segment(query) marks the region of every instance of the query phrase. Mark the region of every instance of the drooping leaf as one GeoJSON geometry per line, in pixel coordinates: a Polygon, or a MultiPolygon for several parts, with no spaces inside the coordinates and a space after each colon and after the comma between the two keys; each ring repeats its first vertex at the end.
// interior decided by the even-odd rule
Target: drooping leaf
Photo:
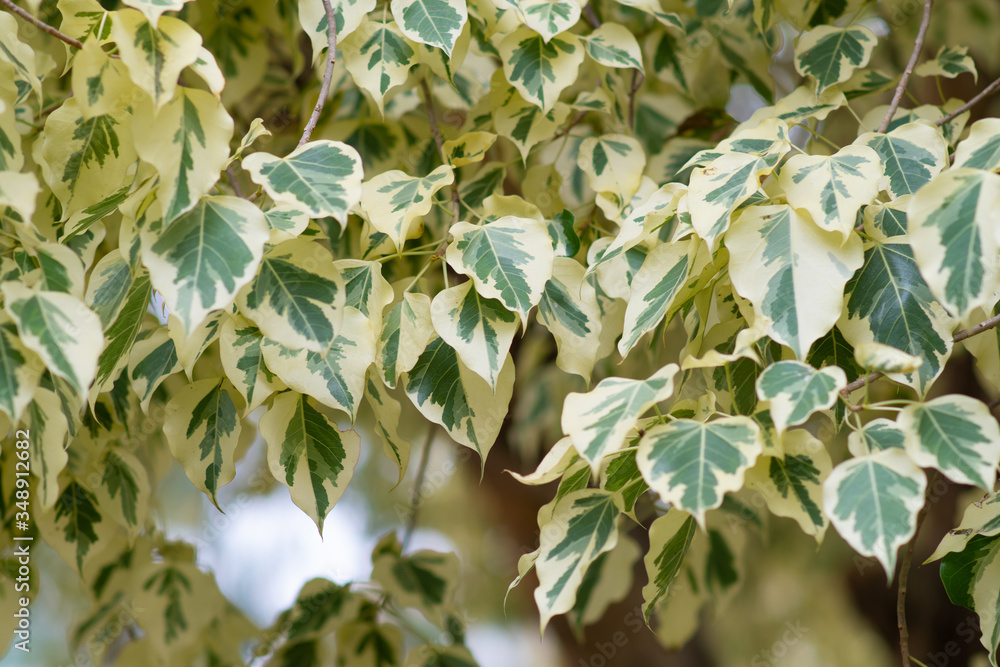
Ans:
{"type": "Polygon", "coordinates": [[[416,42],[443,49],[450,59],[457,40],[468,17],[466,3],[461,0],[391,0],[391,10],[399,27],[407,37],[416,42]]]}
{"type": "Polygon", "coordinates": [[[596,475],[605,456],[620,449],[639,418],[652,407],[670,396],[674,389],[674,377],[679,369],[675,364],[668,364],[643,381],[615,377],[605,378],[589,393],[570,393],[565,400],[562,413],[562,431],[570,437],[576,450],[596,475]]]}
{"type": "MultiPolygon", "coordinates": [[[[526,161],[529,153],[536,144],[552,137],[564,123],[569,115],[570,109],[567,105],[556,103],[547,113],[534,103],[524,98],[518,90],[508,82],[502,71],[498,70],[491,79],[489,100],[492,112],[494,125],[497,131],[510,139],[518,149],[522,159],[526,161]]],[[[476,191],[486,192],[487,189],[496,187],[493,178],[502,177],[504,172],[495,170],[486,172],[483,177],[468,187],[476,186],[476,191]]],[[[471,205],[475,205],[475,196],[471,200],[463,191],[462,198],[471,205]]]]}
{"type": "Polygon", "coordinates": [[[139,400],[143,412],[147,412],[150,401],[156,389],[168,376],[180,371],[182,367],[175,343],[166,330],[161,328],[156,330],[148,337],[135,343],[129,356],[128,377],[139,400]]]}
{"type": "Polygon", "coordinates": [[[741,489],[746,471],[753,465],[764,448],[758,425],[747,417],[727,417],[706,423],[687,419],[677,419],[647,430],[640,441],[636,457],[639,468],[651,489],[658,493],[663,500],[690,513],[704,528],[706,511],[721,506],[726,493],[741,489]]]}
{"type": "Polygon", "coordinates": [[[176,393],[167,405],[164,419],[163,432],[172,453],[181,464],[191,482],[218,506],[217,495],[219,488],[232,481],[235,475],[235,465],[234,456],[240,433],[240,415],[232,395],[220,378],[210,378],[192,383],[176,393]]]}
{"type": "Polygon", "coordinates": [[[273,393],[283,388],[283,384],[272,371],[267,368],[261,349],[264,338],[257,327],[247,319],[237,314],[225,320],[220,333],[220,353],[222,365],[227,377],[244,399],[248,413],[261,404],[273,393]]]}
{"type": "Polygon", "coordinates": [[[377,342],[376,363],[383,381],[388,387],[395,387],[399,375],[412,369],[423,350],[435,335],[430,312],[431,301],[427,295],[405,292],[399,302],[395,304],[384,318],[383,325],[377,342]]]}
{"type": "Polygon", "coordinates": [[[384,113],[385,97],[389,91],[405,82],[410,68],[417,62],[417,51],[393,20],[370,15],[364,18],[359,28],[340,44],[345,65],[357,85],[371,95],[380,113],[384,113]]]}
{"type": "Polygon", "coordinates": [[[639,188],[645,163],[645,154],[640,144],[635,139],[622,135],[604,135],[600,137],[585,139],[580,145],[577,160],[578,167],[587,174],[589,185],[595,192],[612,194],[623,204],[629,201],[639,188]]]}
{"type": "Polygon", "coordinates": [[[402,480],[407,469],[411,450],[410,442],[399,435],[399,427],[401,406],[394,396],[389,393],[380,379],[373,374],[369,374],[366,385],[365,397],[375,417],[374,429],[382,442],[382,450],[385,456],[397,466],[399,471],[398,485],[402,480]]]}
{"type": "Polygon", "coordinates": [[[915,68],[914,73],[920,76],[939,76],[947,78],[954,78],[964,73],[970,73],[974,75],[974,80],[978,80],[978,72],[974,60],[968,54],[968,48],[964,46],[942,46],[934,58],[922,63],[915,68]]]}
{"type": "Polygon", "coordinates": [[[1000,119],[986,118],[975,122],[969,129],[968,136],[956,145],[953,168],[973,168],[989,170],[994,170],[1000,167],[1000,119]]]}
{"type": "Polygon", "coordinates": [[[921,274],[933,294],[943,306],[960,319],[965,319],[973,309],[985,305],[1000,282],[1000,271],[993,259],[997,254],[997,229],[1000,224],[1000,176],[979,169],[961,168],[949,170],[935,177],[918,190],[907,206],[908,227],[913,255],[921,274]]]}
{"type": "Polygon", "coordinates": [[[899,415],[899,426],[904,431],[906,452],[918,465],[936,468],[955,483],[975,485],[987,490],[992,490],[1000,461],[1000,427],[987,406],[974,398],[960,395],[941,396],[928,402],[908,405],[899,415]]]}
{"type": "Polygon", "coordinates": [[[642,266],[631,281],[632,290],[625,313],[624,330],[618,345],[619,353],[625,358],[643,336],[658,327],[686,283],[694,260],[692,256],[698,249],[696,242],[686,240],[678,242],[658,245],[646,256],[642,266]]]}
{"type": "Polygon", "coordinates": [[[856,141],[855,145],[866,145],[874,149],[882,161],[882,168],[886,181],[882,187],[894,198],[914,193],[947,165],[948,147],[947,142],[939,129],[924,123],[918,122],[907,124],[897,127],[887,134],[872,132],[860,136],[856,141]]]}
{"type": "Polygon", "coordinates": [[[586,570],[601,554],[614,548],[618,540],[617,523],[621,512],[614,494],[603,490],[583,489],[568,494],[556,502],[550,519],[541,527],[540,552],[536,563],[539,585],[534,594],[541,618],[542,632],[552,617],[570,611],[576,602],[577,590],[583,580],[586,570]]]}
{"type": "Polygon", "coordinates": [[[372,579],[380,583],[386,592],[403,607],[413,607],[419,609],[427,618],[435,621],[441,617],[447,605],[451,602],[458,585],[459,562],[455,554],[424,550],[402,555],[387,550],[373,557],[372,579]]]}
{"type": "Polygon", "coordinates": [[[9,321],[1,321],[0,326],[0,409],[12,423],[17,423],[33,397],[43,370],[43,365],[40,359],[22,343],[18,336],[15,325],[9,321]]]}
{"type": "Polygon", "coordinates": [[[512,9],[516,14],[519,21],[542,36],[545,42],[549,42],[554,36],[567,30],[577,23],[581,15],[581,8],[579,4],[570,0],[500,0],[495,4],[502,9],[512,9]]]}
{"type": "Polygon", "coordinates": [[[768,334],[774,340],[791,347],[797,358],[803,359],[812,343],[832,329],[843,308],[845,285],[863,261],[860,237],[852,234],[844,244],[840,234],[821,230],[790,206],[750,206],[736,220],[726,236],[726,245],[730,253],[730,273],[735,290],[753,303],[755,312],[770,319],[768,334]]]}
{"type": "Polygon", "coordinates": [[[617,23],[603,23],[600,27],[588,35],[585,39],[586,47],[589,54],[594,60],[606,66],[618,68],[634,68],[644,73],[641,50],[635,36],[624,26],[617,23]]]}
{"type": "Polygon", "coordinates": [[[555,257],[552,276],[547,282],[538,306],[537,320],[555,337],[558,352],[556,363],[559,368],[569,373],[575,373],[589,383],[601,346],[601,313],[593,285],[584,279],[585,269],[578,261],[566,257],[555,257]]]}
{"type": "Polygon", "coordinates": [[[3,286],[4,306],[15,322],[23,344],[41,357],[49,371],[66,380],[81,398],[86,396],[88,389],[96,374],[99,354],[104,344],[103,328],[98,316],[79,299],[65,293],[29,290],[24,284],[9,282],[3,286]]]}
{"type": "Polygon", "coordinates": [[[479,453],[482,465],[500,430],[513,391],[514,365],[509,355],[503,365],[495,389],[465,366],[455,351],[440,338],[435,338],[423,350],[412,369],[403,375],[402,382],[408,397],[425,418],[444,427],[453,440],[479,453]]]}
{"type": "Polygon", "coordinates": [[[495,387],[517,328],[517,316],[505,308],[498,300],[482,298],[474,288],[474,284],[471,280],[439,292],[431,302],[431,320],[438,335],[457,352],[464,365],[488,382],[491,388],[495,387]]]}
{"type": "MultiPolygon", "coordinates": [[[[328,49],[328,26],[325,8],[322,0],[298,0],[298,21],[310,39],[315,61],[328,49]]],[[[376,0],[333,0],[331,4],[334,11],[336,32],[340,43],[359,28],[364,19],[376,6],[376,0]]]]}
{"type": "Polygon", "coordinates": [[[850,459],[836,466],[824,483],[823,499],[824,511],[840,535],[860,554],[877,558],[885,569],[889,580],[894,576],[897,549],[912,537],[916,528],[916,516],[923,504],[926,479],[923,473],[904,452],[897,449],[890,449],[850,459]]]}
{"type": "Polygon", "coordinates": [[[140,330],[150,302],[151,286],[148,276],[142,274],[130,285],[121,310],[112,324],[107,328],[105,346],[99,357],[94,386],[90,393],[108,391],[127,364],[137,336],[140,330]]]}
{"type": "Polygon", "coordinates": [[[284,392],[275,398],[270,408],[260,420],[260,431],[268,446],[268,466],[275,477],[289,488],[293,502],[314,520],[321,534],[325,517],[342,495],[352,476],[360,454],[360,437],[353,431],[342,432],[303,395],[292,392],[284,392]]]}
{"type": "Polygon", "coordinates": [[[681,570],[681,566],[696,531],[696,523],[690,515],[680,510],[672,509],[652,522],[649,531],[650,546],[644,560],[649,582],[642,588],[643,602],[643,614],[647,623],[659,603],[668,596],[674,582],[681,570]]]}

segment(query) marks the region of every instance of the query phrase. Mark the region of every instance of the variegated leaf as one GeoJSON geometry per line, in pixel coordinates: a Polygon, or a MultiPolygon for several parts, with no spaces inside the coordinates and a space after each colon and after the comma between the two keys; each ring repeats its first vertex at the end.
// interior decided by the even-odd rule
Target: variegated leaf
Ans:
{"type": "Polygon", "coordinates": [[[915,68],[914,73],[920,76],[939,76],[947,78],[954,78],[964,73],[972,73],[976,82],[978,79],[978,72],[974,60],[968,54],[968,48],[964,46],[951,47],[947,46],[942,46],[934,58],[922,63],[915,68]]]}
{"type": "MultiPolygon", "coordinates": [[[[322,0],[298,0],[298,16],[300,25],[310,39],[315,60],[319,59],[328,48],[328,27],[326,11],[322,0]]],[[[341,42],[358,29],[366,15],[376,8],[376,0],[333,0],[331,4],[334,10],[337,38],[341,42]]]]}
{"type": "Polygon", "coordinates": [[[188,478],[218,506],[217,495],[219,488],[232,481],[235,475],[235,453],[240,433],[240,415],[230,390],[224,386],[225,379],[211,378],[192,383],[175,394],[167,405],[163,428],[171,452],[184,468],[188,478]]]}
{"type": "Polygon", "coordinates": [[[350,481],[360,455],[360,437],[352,430],[342,432],[303,395],[292,392],[284,392],[276,397],[267,412],[260,418],[260,432],[268,446],[268,466],[275,478],[288,487],[294,503],[314,520],[321,535],[325,517],[342,495],[350,481]]]}
{"type": "Polygon", "coordinates": [[[459,285],[441,291],[433,299],[431,305],[431,319],[435,330],[442,339],[457,352],[464,365],[488,382],[491,388],[495,388],[506,357],[518,326],[517,315],[509,311],[499,301],[481,297],[475,289],[473,281],[469,280],[459,285]]]}
{"type": "Polygon", "coordinates": [[[540,552],[536,563],[539,585],[534,594],[541,618],[541,627],[543,632],[552,617],[570,611],[576,603],[577,591],[583,580],[586,570],[601,554],[614,548],[618,540],[617,524],[621,511],[615,494],[604,490],[582,489],[568,494],[557,501],[549,520],[541,526],[540,552]]]}
{"type": "Polygon", "coordinates": [[[898,548],[911,539],[916,529],[916,516],[923,504],[926,479],[924,474],[902,450],[889,449],[848,460],[835,467],[823,485],[824,511],[840,535],[860,554],[877,558],[884,568],[889,579],[893,577],[898,548]]]}
{"type": "Polygon", "coordinates": [[[445,141],[442,147],[442,152],[447,163],[456,168],[469,164],[482,161],[485,157],[486,153],[496,140],[498,136],[490,132],[477,131],[464,134],[456,139],[445,141]]]}
{"type": "Polygon", "coordinates": [[[588,463],[595,475],[599,470],[604,457],[616,451],[622,447],[630,430],[634,428],[638,419],[653,406],[669,397],[674,391],[674,377],[679,369],[675,364],[668,364],[644,380],[637,380],[614,377],[606,378],[588,393],[570,393],[565,399],[562,412],[562,428],[564,433],[570,437],[578,453],[588,463]]]}
{"type": "Polygon", "coordinates": [[[877,43],[876,35],[867,27],[855,24],[845,27],[821,25],[802,35],[795,44],[795,68],[803,76],[808,75],[817,81],[819,92],[851,78],[855,70],[866,66],[877,43]]]}
{"type": "Polygon", "coordinates": [[[586,139],[580,144],[577,162],[579,167],[587,176],[590,187],[597,193],[609,193],[617,197],[619,203],[623,205],[631,200],[639,187],[645,165],[645,154],[640,144],[635,139],[622,135],[605,135],[600,137],[586,139]]]}
{"type": "Polygon", "coordinates": [[[922,365],[923,358],[909,354],[891,346],[875,342],[862,342],[855,347],[854,358],[858,365],[862,368],[887,374],[901,373],[908,374],[912,373],[922,365]]]}
{"type": "Polygon", "coordinates": [[[579,39],[570,33],[559,34],[546,41],[544,37],[526,28],[520,28],[505,37],[498,46],[503,64],[503,69],[507,79],[525,100],[540,108],[544,114],[552,110],[561,92],[575,81],[578,70],[584,59],[584,48],[579,39]]]}
{"type": "Polygon", "coordinates": [[[923,122],[903,124],[885,135],[873,132],[862,135],[855,141],[855,145],[865,145],[874,149],[881,159],[885,182],[879,185],[895,198],[914,193],[929,181],[947,165],[948,153],[948,144],[940,129],[923,122]]]}
{"type": "Polygon", "coordinates": [[[776,159],[741,153],[726,153],[715,159],[706,168],[698,168],[692,173],[688,195],[688,205],[691,215],[691,222],[699,236],[713,247],[719,237],[726,232],[730,225],[733,212],[757,191],[761,177],[771,172],[776,164],[776,159]]]}
{"type": "Polygon", "coordinates": [[[644,259],[642,266],[631,281],[631,293],[625,313],[624,331],[618,343],[619,353],[625,358],[644,335],[658,327],[687,281],[694,259],[693,255],[698,249],[697,241],[685,240],[675,243],[667,243],[656,246],[644,259]]]}
{"type": "Polygon", "coordinates": [[[22,343],[12,322],[8,320],[0,322],[0,409],[12,423],[16,423],[21,419],[21,415],[32,399],[44,368],[42,361],[22,343]]]}
{"type": "Polygon", "coordinates": [[[243,166],[250,174],[255,183],[260,184],[275,202],[299,207],[315,218],[333,217],[339,221],[342,227],[346,226],[348,213],[361,199],[363,174],[361,158],[355,149],[343,143],[326,140],[316,140],[302,145],[284,158],[278,158],[267,153],[257,152],[243,159],[243,166]]]}
{"type": "Polygon", "coordinates": [[[942,305],[960,319],[965,319],[974,308],[985,306],[1000,282],[1000,272],[996,261],[1000,224],[1000,176],[978,169],[961,168],[949,170],[937,176],[918,190],[907,206],[910,242],[917,265],[930,290],[942,305]]]}
{"type": "Polygon", "coordinates": [[[147,228],[141,232],[143,262],[148,269],[154,286],[161,293],[170,312],[179,318],[188,333],[212,312],[230,306],[240,289],[251,281],[257,271],[269,235],[263,213],[249,201],[235,197],[215,196],[202,198],[195,207],[179,217],[164,231],[156,232],[147,228]]]}
{"type": "Polygon", "coordinates": [[[271,394],[284,388],[283,383],[266,366],[261,349],[264,338],[257,327],[247,319],[237,314],[224,320],[220,334],[220,354],[223,368],[228,378],[245,400],[247,414],[263,403],[271,394]]]}
{"type": "Polygon", "coordinates": [[[469,276],[474,283],[478,293],[484,297],[497,299],[508,309],[520,315],[522,320],[526,322],[528,311],[540,301],[544,288],[552,273],[555,254],[545,224],[537,220],[507,215],[479,227],[462,221],[451,227],[452,240],[446,251],[447,263],[457,272],[469,276]]]}
{"type": "Polygon", "coordinates": [[[814,412],[830,408],[837,400],[839,391],[847,385],[847,378],[842,368],[835,366],[828,366],[818,370],[804,363],[795,361],[779,361],[766,367],[756,380],[757,397],[770,402],[770,413],[779,435],[783,434],[787,427],[805,423],[814,412]]]}
{"type": "Polygon", "coordinates": [[[340,43],[345,65],[357,85],[371,96],[380,112],[384,114],[385,97],[389,91],[405,82],[411,67],[417,63],[417,51],[394,21],[373,14],[365,17],[358,29],[340,43]]]}
{"type": "Polygon", "coordinates": [[[91,403],[97,393],[110,390],[121,372],[127,365],[133,346],[141,328],[150,302],[151,284],[148,276],[143,273],[130,283],[121,309],[116,318],[105,331],[106,344],[98,360],[98,365],[94,384],[91,390],[91,403]]]}
{"type": "Polygon", "coordinates": [[[156,389],[168,376],[180,371],[182,367],[177,351],[176,345],[166,329],[158,328],[149,336],[135,343],[129,356],[128,375],[131,385],[139,400],[143,413],[147,412],[150,401],[156,389]]]}
{"type": "Polygon", "coordinates": [[[197,31],[182,20],[172,17],[150,18],[132,9],[123,9],[114,13],[111,23],[111,36],[117,45],[123,63],[127,66],[130,77],[137,86],[148,94],[156,111],[161,110],[170,100],[174,99],[178,78],[182,70],[195,62],[202,39],[197,31]]]}
{"type": "Polygon", "coordinates": [[[869,421],[861,428],[851,433],[848,437],[848,447],[850,452],[857,457],[888,449],[904,449],[905,434],[897,422],[882,418],[869,421]]]}
{"type": "Polygon", "coordinates": [[[636,457],[639,468],[650,487],[665,501],[692,514],[701,526],[705,527],[705,515],[707,511],[721,506],[726,493],[742,488],[745,473],[754,463],[763,450],[763,442],[758,425],[749,417],[726,417],[706,423],[688,419],[677,419],[648,429],[640,441],[636,457]]]}
{"type": "MultiPolygon", "coordinates": [[[[498,70],[493,76],[490,83],[489,101],[496,130],[513,142],[518,149],[522,159],[526,161],[529,153],[536,144],[552,137],[564,123],[569,114],[570,109],[566,104],[556,103],[551,110],[545,112],[536,105],[524,99],[517,89],[508,83],[502,71],[498,70]]],[[[491,187],[493,181],[485,177],[499,173],[502,177],[502,171],[489,171],[479,182],[479,190],[491,187]]],[[[475,202],[475,198],[471,200],[463,191],[462,198],[472,206],[475,202]]]]}
{"type": "Polygon", "coordinates": [[[371,225],[377,230],[388,236],[400,252],[407,239],[418,236],[422,230],[422,224],[413,225],[432,210],[435,195],[440,189],[454,182],[453,168],[449,165],[442,165],[423,178],[409,176],[402,171],[394,170],[381,173],[363,185],[360,201],[371,225]]]}
{"type": "Polygon", "coordinates": [[[589,384],[594,366],[598,358],[601,345],[602,318],[594,286],[584,279],[585,269],[578,261],[567,257],[555,257],[552,276],[546,284],[542,297],[538,305],[537,320],[551,332],[557,343],[556,365],[565,372],[577,374],[589,384]]]}
{"type": "Polygon", "coordinates": [[[696,530],[696,524],[692,517],[684,511],[672,508],[665,514],[657,518],[649,528],[650,547],[644,559],[648,582],[642,589],[643,603],[643,614],[647,623],[660,602],[668,596],[674,581],[680,573],[682,564],[696,530]]]}
{"type": "Polygon", "coordinates": [[[383,381],[388,386],[394,388],[399,375],[412,369],[423,350],[435,335],[430,313],[431,299],[425,295],[406,292],[385,316],[377,343],[376,364],[383,381]]]}
{"type": "Polygon", "coordinates": [[[442,49],[450,59],[464,24],[469,20],[465,0],[391,0],[391,10],[399,27],[407,37],[416,42],[442,49]]]}
{"type": "Polygon", "coordinates": [[[1000,427],[987,406],[973,397],[949,394],[927,402],[908,405],[899,415],[898,422],[905,435],[905,450],[919,466],[936,468],[955,483],[974,485],[986,490],[992,490],[997,474],[997,467],[1000,462],[1000,427]]]}
{"type": "Polygon", "coordinates": [[[610,67],[619,68],[634,68],[644,73],[641,50],[634,35],[623,24],[605,23],[585,37],[586,48],[590,56],[597,62],[610,67]]]}
{"type": "Polygon", "coordinates": [[[462,363],[456,351],[439,338],[435,338],[423,350],[412,369],[403,375],[402,382],[408,397],[425,418],[444,427],[453,440],[476,451],[481,456],[481,466],[485,466],[485,459],[499,432],[513,391],[514,365],[508,354],[494,388],[462,363]]]}
{"type": "Polygon", "coordinates": [[[837,321],[844,304],[844,286],[863,262],[860,237],[852,234],[844,244],[840,234],[822,230],[789,206],[754,206],[744,210],[727,234],[726,245],[730,253],[730,273],[735,290],[753,304],[756,313],[772,320],[767,333],[772,339],[790,347],[798,359],[804,359],[812,343],[829,331],[837,321]]]}
{"type": "Polygon", "coordinates": [[[501,10],[513,10],[520,22],[541,35],[546,42],[550,41],[556,35],[564,32],[575,25],[581,16],[581,6],[573,0],[499,0],[495,3],[501,10]]]}
{"type": "Polygon", "coordinates": [[[993,171],[1000,167],[1000,119],[986,118],[973,123],[965,139],[959,142],[955,150],[953,168],[975,168],[993,171]]]}
{"type": "Polygon", "coordinates": [[[373,374],[369,374],[366,385],[365,397],[375,417],[374,429],[382,442],[382,450],[385,456],[397,466],[399,474],[396,484],[401,483],[409,462],[411,447],[410,442],[399,435],[399,425],[402,406],[388,391],[380,379],[373,374]]]}

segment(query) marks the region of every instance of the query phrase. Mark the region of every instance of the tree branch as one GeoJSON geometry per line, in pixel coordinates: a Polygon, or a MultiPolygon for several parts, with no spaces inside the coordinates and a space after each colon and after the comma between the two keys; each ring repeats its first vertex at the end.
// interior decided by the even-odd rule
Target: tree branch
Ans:
{"type": "MultiPolygon", "coordinates": [[[[297,147],[300,147],[309,141],[312,133],[316,126],[325,104],[326,99],[329,94],[336,57],[337,44],[336,21],[335,13],[330,0],[322,0],[327,20],[328,58],[317,102],[299,140],[297,147]]],[[[5,2],[8,0],[0,0],[5,2]]]]}
{"type": "Polygon", "coordinates": [[[935,471],[928,484],[923,505],[918,513],[913,537],[907,544],[900,567],[900,573],[898,582],[897,603],[897,624],[900,640],[900,651],[903,667],[910,667],[910,656],[908,640],[909,636],[906,618],[906,602],[908,575],[911,568],[911,562],[917,538],[922,524],[929,510],[929,495],[933,486],[937,481],[939,474],[935,471]]]}
{"type": "Polygon", "coordinates": [[[635,121],[635,99],[636,93],[641,86],[645,77],[638,69],[633,69],[633,74],[632,81],[629,93],[629,112],[628,123],[630,129],[634,129],[635,121]]]}
{"type": "Polygon", "coordinates": [[[953,112],[936,121],[936,126],[941,126],[949,122],[959,115],[967,111],[976,104],[990,95],[996,92],[1000,85],[1000,77],[973,98],[962,106],[953,112]]]}
{"type": "MultiPolygon", "coordinates": [[[[426,79],[421,79],[420,83],[429,122],[434,140],[443,163],[448,163],[443,150],[443,140],[437,120],[436,108],[433,99],[431,91],[426,79]]],[[[459,221],[460,213],[460,199],[457,184],[457,180],[453,177],[450,190],[452,199],[453,211],[453,225],[459,221]]]]}
{"type": "Polygon", "coordinates": [[[429,453],[432,445],[435,432],[435,427],[432,423],[429,428],[427,438],[424,445],[414,483],[413,492],[411,498],[411,511],[401,543],[401,550],[405,551],[408,544],[414,532],[417,522],[421,500],[421,488],[425,476],[429,458],[429,453]]]}
{"type": "Polygon", "coordinates": [[[63,33],[56,28],[42,21],[17,5],[11,0],[0,0],[0,4],[8,8],[11,12],[45,32],[59,39],[69,45],[77,49],[83,49],[83,43],[63,33]]]}
{"type": "MultiPolygon", "coordinates": [[[[855,380],[844,387],[840,392],[841,395],[847,405],[848,409],[856,412],[862,410],[864,406],[852,404],[849,399],[851,393],[856,390],[885,376],[880,372],[873,372],[855,380]]],[[[996,315],[966,330],[957,331],[953,336],[953,342],[957,343],[1000,326],[1000,315],[996,315]]]]}
{"type": "Polygon", "coordinates": [[[892,100],[884,118],[878,130],[879,133],[885,133],[898,107],[904,93],[910,77],[915,67],[922,49],[929,24],[933,0],[925,0],[923,15],[911,56],[898,85],[892,100]]]}

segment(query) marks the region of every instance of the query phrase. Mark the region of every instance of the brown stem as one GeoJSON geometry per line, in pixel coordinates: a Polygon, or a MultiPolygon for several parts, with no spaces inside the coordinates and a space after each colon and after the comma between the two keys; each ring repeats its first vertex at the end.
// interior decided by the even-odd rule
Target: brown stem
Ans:
{"type": "MultiPolygon", "coordinates": [[[[848,408],[855,412],[862,410],[863,406],[851,404],[849,398],[851,393],[856,390],[881,378],[884,374],[876,371],[861,377],[850,383],[843,388],[840,393],[848,408]]],[[[967,329],[956,332],[953,336],[953,342],[957,343],[1000,326],[1000,315],[996,315],[967,329]]]]}
{"type": "Polygon", "coordinates": [[[567,134],[577,125],[582,122],[587,113],[585,110],[579,112],[569,123],[554,134],[552,138],[555,139],[559,138],[567,134]]]}
{"type": "Polygon", "coordinates": [[[0,0],[0,4],[6,7],[13,13],[45,32],[59,39],[69,45],[77,49],[83,49],[83,43],[63,33],[56,28],[42,21],[17,5],[11,0],[0,0]]]}
{"type": "Polygon", "coordinates": [[[635,119],[635,97],[637,92],[644,80],[644,76],[638,69],[634,69],[633,74],[632,81],[629,93],[629,112],[628,123],[630,129],[634,129],[635,119]]]}
{"type": "MultiPolygon", "coordinates": [[[[443,138],[438,123],[437,118],[436,109],[431,91],[426,79],[421,79],[420,83],[429,122],[434,140],[441,158],[443,162],[448,163],[443,148],[443,138]]],[[[453,224],[458,222],[460,215],[460,199],[457,184],[457,180],[453,179],[451,185],[451,193],[453,209],[453,224]]]]}
{"type": "Polygon", "coordinates": [[[881,125],[877,131],[883,134],[887,129],[898,107],[904,93],[910,77],[915,67],[923,46],[930,19],[933,0],[925,0],[923,15],[911,56],[898,85],[892,100],[881,125]]]}
{"type": "Polygon", "coordinates": [[[900,651],[903,667],[910,667],[909,636],[906,615],[906,602],[908,575],[911,568],[912,557],[921,526],[929,510],[929,495],[938,478],[936,470],[928,483],[924,503],[917,516],[914,534],[911,540],[907,543],[903,558],[901,562],[897,598],[897,626],[899,631],[900,645],[900,651]]]}
{"type": "Polygon", "coordinates": [[[941,126],[949,122],[959,115],[967,111],[973,106],[988,96],[994,93],[1000,86],[1000,78],[998,78],[968,102],[953,112],[936,121],[936,126],[941,126]]]}
{"type": "Polygon", "coordinates": [[[405,551],[407,546],[411,539],[414,532],[419,514],[419,509],[421,505],[421,489],[426,472],[429,459],[429,453],[432,445],[435,432],[435,428],[432,423],[428,430],[428,434],[423,448],[414,483],[413,492],[411,498],[411,510],[401,543],[401,550],[405,551]]]}
{"type": "Polygon", "coordinates": [[[336,59],[337,40],[336,25],[336,16],[330,0],[323,0],[324,9],[327,17],[328,57],[318,99],[298,143],[298,148],[309,141],[312,133],[316,126],[325,104],[326,99],[329,93],[336,59]]]}
{"type": "Polygon", "coordinates": [[[583,12],[586,18],[593,28],[597,29],[601,27],[601,23],[596,14],[591,3],[588,3],[584,8],[583,12]]]}

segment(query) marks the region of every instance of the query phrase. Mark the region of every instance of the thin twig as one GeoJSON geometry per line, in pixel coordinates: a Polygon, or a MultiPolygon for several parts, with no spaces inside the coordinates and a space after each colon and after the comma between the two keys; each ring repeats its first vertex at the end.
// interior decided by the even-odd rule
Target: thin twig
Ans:
{"type": "Polygon", "coordinates": [[[963,113],[988,96],[994,93],[1000,86],[1000,77],[994,81],[982,91],[961,107],[935,122],[938,127],[944,125],[963,113]]]}
{"type": "Polygon", "coordinates": [[[587,111],[585,110],[579,112],[569,123],[553,135],[552,139],[560,138],[568,133],[585,118],[587,111]]]}
{"type": "MultiPolygon", "coordinates": [[[[431,91],[426,79],[421,79],[420,83],[430,126],[434,140],[443,163],[448,163],[443,148],[443,138],[437,120],[436,109],[431,91]]],[[[457,184],[457,180],[453,177],[451,185],[451,193],[453,209],[453,225],[459,221],[460,215],[460,201],[457,184]]]]}
{"type": "MultiPolygon", "coordinates": [[[[864,406],[851,404],[849,398],[851,393],[856,390],[881,378],[884,374],[876,371],[861,377],[850,383],[843,388],[840,393],[849,409],[856,412],[862,410],[864,406]]],[[[952,341],[957,343],[1000,326],[1000,315],[996,315],[966,330],[957,331],[953,336],[952,341]]]]}
{"type": "Polygon", "coordinates": [[[645,77],[638,69],[633,69],[633,75],[629,95],[629,112],[628,123],[630,129],[634,129],[635,121],[635,99],[636,93],[641,86],[645,77]]]}
{"type": "Polygon", "coordinates": [[[327,20],[328,52],[328,58],[317,102],[298,142],[298,148],[309,141],[312,133],[316,126],[325,104],[326,99],[329,93],[336,59],[337,42],[336,23],[336,16],[330,0],[322,0],[327,20]]]}
{"type": "Polygon", "coordinates": [[[411,498],[411,511],[401,543],[401,550],[405,551],[407,546],[411,539],[416,526],[421,504],[421,487],[425,476],[429,458],[429,453],[432,445],[435,432],[435,426],[431,425],[424,445],[414,483],[413,492],[411,498]]]}
{"type": "Polygon", "coordinates": [[[226,173],[230,184],[236,196],[240,198],[246,198],[245,194],[239,182],[234,168],[234,164],[230,164],[226,169],[226,173]]]}
{"type": "Polygon", "coordinates": [[[887,129],[898,107],[907,86],[910,76],[915,68],[923,46],[930,19],[933,4],[933,0],[925,0],[923,15],[914,46],[911,56],[897,87],[895,93],[884,118],[877,132],[884,133],[887,129]]]}
{"type": "Polygon", "coordinates": [[[69,45],[77,49],[83,49],[83,43],[63,33],[56,28],[42,21],[12,2],[12,0],[0,0],[0,4],[6,7],[13,13],[32,24],[41,30],[59,39],[69,45]]]}
{"type": "Polygon", "coordinates": [[[897,624],[900,640],[900,650],[903,667],[910,667],[910,657],[908,640],[909,636],[906,618],[906,602],[908,575],[911,568],[912,557],[921,526],[929,510],[929,495],[938,478],[938,473],[935,471],[930,480],[926,489],[924,503],[917,515],[914,534],[906,547],[900,567],[897,598],[897,624]]]}

